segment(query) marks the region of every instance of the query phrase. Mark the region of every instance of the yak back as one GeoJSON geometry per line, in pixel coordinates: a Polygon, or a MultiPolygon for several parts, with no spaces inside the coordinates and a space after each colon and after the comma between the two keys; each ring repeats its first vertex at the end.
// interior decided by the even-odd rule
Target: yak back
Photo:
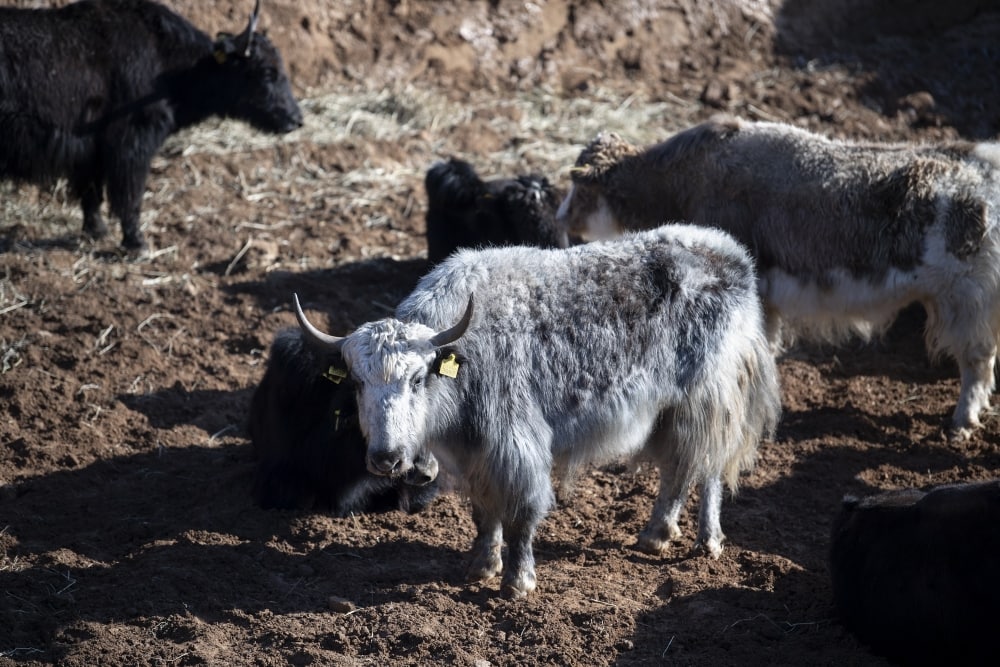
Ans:
{"type": "Polygon", "coordinates": [[[876,651],[907,664],[943,664],[960,655],[971,664],[983,664],[996,658],[993,633],[1000,619],[995,602],[1000,592],[1000,577],[994,557],[1000,546],[1000,481],[942,486],[926,492],[911,489],[889,492],[861,499],[847,498],[833,523],[830,562],[835,606],[844,624],[876,651]]]}
{"type": "Polygon", "coordinates": [[[647,228],[677,219],[723,228],[749,247],[762,271],[778,266],[788,273],[822,283],[831,270],[842,269],[854,277],[881,280],[889,269],[912,270],[923,262],[928,232],[935,223],[942,226],[948,252],[962,258],[978,251],[992,223],[987,217],[986,202],[1000,197],[994,176],[996,164],[973,158],[975,145],[967,142],[920,145],[859,143],[829,139],[786,124],[744,121],[723,117],[692,127],[636,155],[625,157],[606,175],[602,191],[624,228],[647,228]]]}
{"type": "Polygon", "coordinates": [[[442,410],[464,428],[467,442],[481,438],[490,424],[507,424],[535,417],[557,429],[574,427],[566,420],[587,419],[588,414],[606,415],[609,410],[629,411],[635,405],[675,405],[693,383],[701,382],[732,317],[750,308],[755,318],[759,309],[751,260],[733,239],[715,231],[680,225],[670,225],[651,231],[562,250],[516,247],[457,252],[422,279],[412,294],[398,306],[396,314],[400,320],[421,322],[439,331],[460,319],[471,293],[475,296],[476,312],[468,332],[441,354],[455,352],[462,363],[457,379],[433,378],[428,391],[440,393],[442,410]]]}

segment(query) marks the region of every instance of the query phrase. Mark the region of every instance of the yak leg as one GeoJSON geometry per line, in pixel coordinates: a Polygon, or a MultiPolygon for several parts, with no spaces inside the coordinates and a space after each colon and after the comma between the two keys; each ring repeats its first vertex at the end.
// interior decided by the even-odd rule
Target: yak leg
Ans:
{"type": "Polygon", "coordinates": [[[477,529],[477,534],[471,552],[472,558],[466,577],[468,581],[479,582],[486,581],[499,574],[502,569],[501,549],[502,545],[502,527],[500,521],[492,514],[488,515],[483,509],[474,504],[473,509],[473,520],[477,529]]]}
{"type": "Polygon", "coordinates": [[[957,439],[967,439],[974,429],[980,426],[979,413],[989,406],[991,393],[993,389],[996,345],[991,343],[981,343],[968,346],[958,357],[961,379],[961,387],[958,402],[953,416],[950,436],[957,439]]]}
{"type": "Polygon", "coordinates": [[[111,212],[121,221],[123,235],[122,246],[130,250],[139,250],[147,247],[139,227],[142,198],[145,188],[148,167],[148,163],[143,165],[136,163],[131,165],[131,173],[128,167],[124,167],[113,173],[108,183],[108,193],[111,212]]]}
{"type": "Polygon", "coordinates": [[[102,193],[102,186],[99,180],[77,183],[72,186],[81,201],[83,216],[83,232],[92,238],[102,238],[107,234],[108,229],[100,210],[103,198],[102,193]]]}
{"type": "Polygon", "coordinates": [[[679,466],[675,455],[671,455],[659,463],[660,473],[659,492],[653,508],[651,518],[638,537],[637,548],[647,553],[658,555],[665,553],[669,547],[670,541],[679,538],[681,533],[678,523],[679,516],[686,502],[690,485],[686,475],[679,474],[679,466]]]}
{"type": "Polygon", "coordinates": [[[722,532],[720,519],[722,496],[722,481],[718,475],[714,475],[704,480],[701,487],[701,497],[699,517],[698,537],[695,546],[696,550],[704,549],[713,559],[717,559],[722,553],[722,545],[725,537],[722,532]]]}
{"type": "Polygon", "coordinates": [[[106,175],[108,195],[111,212],[120,219],[123,231],[122,245],[128,250],[141,250],[147,246],[139,227],[141,207],[151,160],[172,129],[172,114],[167,105],[163,103],[146,107],[129,118],[120,126],[109,127],[109,133],[120,131],[106,157],[107,171],[106,175]]]}
{"type": "Polygon", "coordinates": [[[501,592],[504,597],[515,599],[523,599],[536,588],[535,562],[532,545],[535,530],[542,517],[542,512],[532,513],[530,515],[504,524],[504,532],[508,545],[508,562],[501,584],[501,592]]]}

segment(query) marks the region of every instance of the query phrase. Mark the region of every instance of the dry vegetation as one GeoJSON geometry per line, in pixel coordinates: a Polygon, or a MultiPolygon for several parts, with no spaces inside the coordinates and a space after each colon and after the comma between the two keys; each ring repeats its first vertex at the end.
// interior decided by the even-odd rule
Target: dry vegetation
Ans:
{"type": "MultiPolygon", "coordinates": [[[[44,189],[0,183],[0,664],[495,664],[882,664],[832,621],[825,563],[828,523],[842,493],[994,477],[1000,461],[1000,423],[991,415],[983,432],[966,445],[948,445],[939,436],[958,391],[954,368],[926,360],[919,334],[920,314],[911,312],[882,342],[834,349],[799,348],[781,360],[785,421],[738,497],[725,501],[722,522],[730,541],[721,560],[687,559],[695,517],[685,517],[686,538],[668,559],[652,559],[631,548],[655,494],[655,471],[614,466],[581,478],[574,499],[547,518],[537,540],[539,591],[522,604],[500,600],[494,585],[466,586],[460,578],[472,525],[462,498],[442,497],[423,514],[335,518],[305,513],[261,512],[249,502],[253,457],[241,425],[275,331],[294,323],[287,304],[297,290],[336,332],[388,312],[425,270],[423,175],[432,162],[453,154],[471,161],[484,176],[540,171],[561,187],[580,148],[599,131],[614,130],[636,143],[651,142],[722,109],[751,118],[784,119],[834,135],[891,139],[993,136],[997,122],[976,109],[996,106],[998,68],[982,35],[1000,19],[983,11],[965,32],[940,26],[933,45],[898,34],[870,40],[870,52],[839,39],[823,53],[803,47],[808,31],[778,33],[779,19],[800,16],[811,3],[752,0],[599,3],[571,2],[299,2],[271,0],[264,21],[289,61],[306,115],[306,127],[282,138],[262,136],[235,122],[210,122],[172,137],[152,166],[141,223],[154,251],[139,260],[120,257],[116,220],[109,239],[95,243],[79,239],[80,212],[60,184],[44,189]],[[934,46],[969,55],[958,63],[976,74],[961,79],[928,65],[934,46]]],[[[169,2],[210,30],[233,28],[244,2],[169,2]]]]}

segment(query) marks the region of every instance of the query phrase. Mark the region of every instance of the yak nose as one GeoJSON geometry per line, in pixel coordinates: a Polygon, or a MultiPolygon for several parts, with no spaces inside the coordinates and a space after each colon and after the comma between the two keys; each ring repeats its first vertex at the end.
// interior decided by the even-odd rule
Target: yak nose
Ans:
{"type": "Polygon", "coordinates": [[[374,454],[369,454],[367,461],[367,466],[370,472],[377,475],[388,476],[396,476],[402,472],[403,464],[403,460],[397,453],[391,452],[379,452],[374,454]]]}
{"type": "Polygon", "coordinates": [[[419,458],[414,461],[414,466],[404,475],[404,481],[413,486],[423,486],[432,482],[437,478],[439,467],[436,459],[432,455],[428,455],[424,458],[419,458]]]}

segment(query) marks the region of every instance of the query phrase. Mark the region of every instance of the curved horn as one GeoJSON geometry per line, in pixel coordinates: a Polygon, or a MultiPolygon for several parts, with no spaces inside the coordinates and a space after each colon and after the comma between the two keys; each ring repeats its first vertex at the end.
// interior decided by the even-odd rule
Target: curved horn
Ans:
{"type": "Polygon", "coordinates": [[[339,354],[345,339],[342,337],[333,336],[320,331],[308,321],[301,307],[298,295],[293,293],[296,316],[300,327],[308,339],[318,347],[325,350],[339,354]]]}
{"type": "Polygon", "coordinates": [[[256,0],[254,9],[250,17],[246,29],[235,39],[236,51],[241,53],[245,58],[250,56],[254,33],[259,19],[260,5],[260,0],[256,0]]]}
{"type": "Polygon", "coordinates": [[[430,339],[430,343],[436,347],[441,347],[449,344],[459,339],[466,331],[471,321],[474,309],[474,299],[473,294],[470,294],[468,304],[465,313],[460,321],[452,327],[436,334],[430,339]]]}

